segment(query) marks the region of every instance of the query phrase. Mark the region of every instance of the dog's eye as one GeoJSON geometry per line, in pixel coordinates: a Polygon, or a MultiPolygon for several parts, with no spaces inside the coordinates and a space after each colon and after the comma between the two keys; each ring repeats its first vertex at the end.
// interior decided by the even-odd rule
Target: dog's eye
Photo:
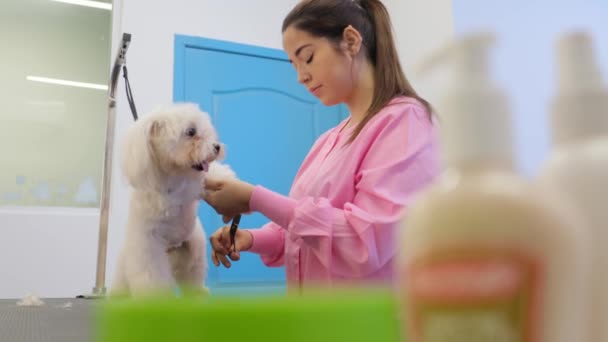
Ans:
{"type": "Polygon", "coordinates": [[[186,135],[190,137],[194,137],[196,134],[196,128],[190,127],[192,128],[188,128],[186,132],[186,135]]]}

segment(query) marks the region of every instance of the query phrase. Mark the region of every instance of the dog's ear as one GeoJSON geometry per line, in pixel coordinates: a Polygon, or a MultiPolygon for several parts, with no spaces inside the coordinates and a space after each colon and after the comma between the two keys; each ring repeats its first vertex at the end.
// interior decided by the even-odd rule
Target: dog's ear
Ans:
{"type": "Polygon", "coordinates": [[[162,121],[158,120],[153,120],[150,124],[148,128],[148,136],[153,138],[154,137],[158,137],[161,133],[162,129],[164,129],[164,124],[162,121]]]}
{"type": "Polygon", "coordinates": [[[129,128],[123,143],[122,164],[123,173],[132,187],[137,188],[147,188],[150,182],[154,182],[155,178],[156,169],[154,165],[154,150],[151,142],[153,138],[158,136],[163,128],[161,121],[142,119],[129,128]]]}

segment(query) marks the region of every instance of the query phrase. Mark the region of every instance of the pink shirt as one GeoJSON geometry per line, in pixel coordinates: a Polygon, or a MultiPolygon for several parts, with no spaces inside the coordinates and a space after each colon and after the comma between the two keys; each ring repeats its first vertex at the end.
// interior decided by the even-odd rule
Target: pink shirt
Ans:
{"type": "Polygon", "coordinates": [[[356,139],[350,145],[345,145],[353,128],[347,127],[348,119],[319,137],[304,161],[294,180],[289,198],[257,185],[250,200],[250,210],[262,213],[272,221],[261,228],[250,230],[254,237],[251,252],[259,253],[266,266],[286,266],[286,275],[289,287],[299,287],[316,284],[325,286],[343,283],[381,282],[390,285],[393,275],[393,264],[397,252],[396,234],[401,219],[414,194],[430,183],[439,172],[439,168],[435,125],[430,121],[426,109],[415,100],[407,97],[400,97],[394,99],[367,123],[356,139]]]}

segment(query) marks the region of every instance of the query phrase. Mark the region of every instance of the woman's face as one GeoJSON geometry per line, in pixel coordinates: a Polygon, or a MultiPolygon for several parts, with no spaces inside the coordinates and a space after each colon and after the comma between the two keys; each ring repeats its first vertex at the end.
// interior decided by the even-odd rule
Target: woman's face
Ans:
{"type": "Polygon", "coordinates": [[[341,50],[337,49],[335,45],[327,39],[315,37],[306,32],[290,26],[283,32],[283,46],[298,75],[298,81],[302,84],[325,105],[329,106],[338,104],[346,101],[353,90],[352,59],[348,54],[341,50]]]}

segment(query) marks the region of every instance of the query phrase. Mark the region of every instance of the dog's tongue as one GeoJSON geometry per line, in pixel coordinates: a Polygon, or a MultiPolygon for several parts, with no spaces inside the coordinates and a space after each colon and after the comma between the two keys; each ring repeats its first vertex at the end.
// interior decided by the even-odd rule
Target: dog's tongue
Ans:
{"type": "Polygon", "coordinates": [[[209,163],[208,161],[204,161],[200,163],[192,166],[192,168],[198,171],[207,172],[208,172],[209,168],[209,163]]]}
{"type": "Polygon", "coordinates": [[[192,166],[192,168],[198,171],[207,172],[209,168],[209,163],[206,161],[204,161],[200,163],[192,166]]]}

